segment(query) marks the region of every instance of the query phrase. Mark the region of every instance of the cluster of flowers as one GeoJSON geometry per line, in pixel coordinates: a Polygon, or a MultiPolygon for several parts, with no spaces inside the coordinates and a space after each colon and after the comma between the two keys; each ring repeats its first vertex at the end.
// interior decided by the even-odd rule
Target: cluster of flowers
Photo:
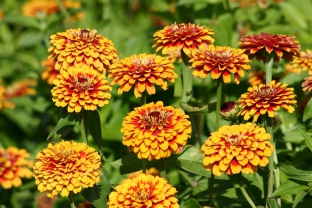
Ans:
{"type": "MultiPolygon", "coordinates": [[[[118,52],[111,41],[99,34],[96,30],[84,29],[69,29],[51,36],[50,42],[53,46],[49,49],[50,55],[45,63],[49,70],[45,70],[42,75],[49,83],[53,83],[54,87],[51,91],[55,105],[59,107],[67,107],[68,112],[80,113],[85,110],[94,110],[107,104],[111,96],[112,85],[119,84],[118,93],[127,92],[133,87],[135,97],[142,97],[144,93],[155,94],[155,84],[166,90],[168,86],[167,82],[174,82],[178,75],[174,71],[174,66],[168,58],[153,54],[141,54],[119,59],[118,52]],[[112,79],[111,84],[106,77],[112,79]]],[[[210,75],[212,79],[219,79],[226,83],[231,82],[233,73],[234,83],[239,84],[246,71],[251,69],[249,64],[251,58],[255,57],[259,60],[266,62],[266,56],[272,56],[276,62],[281,58],[292,61],[295,67],[302,66],[302,62],[309,65],[311,70],[311,62],[300,61],[306,57],[294,58],[299,55],[300,46],[294,38],[283,35],[272,35],[264,33],[243,37],[239,45],[240,49],[231,48],[226,46],[214,46],[213,31],[207,27],[191,24],[174,24],[154,33],[156,52],[162,50],[162,54],[179,54],[188,56],[193,77],[205,78],[210,75]]],[[[176,109],[171,106],[164,106],[163,102],[159,101],[146,104],[136,108],[125,117],[121,130],[123,137],[122,143],[130,148],[140,159],[159,160],[181,152],[191,136],[191,123],[188,116],[180,109],[176,109]]],[[[70,192],[77,193],[83,188],[91,187],[100,181],[101,158],[96,150],[83,143],[64,141],[56,144],[49,144],[48,148],[40,151],[33,166],[35,178],[39,191],[46,192],[50,198],[60,193],[64,196],[68,196],[70,192]]],[[[201,148],[204,156],[203,165],[207,170],[211,170],[214,175],[245,173],[250,174],[257,170],[258,166],[266,166],[273,151],[273,146],[269,141],[271,137],[263,127],[258,126],[254,123],[248,122],[240,125],[223,126],[211,134],[201,148]]],[[[121,207],[130,205],[134,207],[145,206],[178,207],[178,200],[173,195],[178,191],[164,179],[157,176],[144,174],[124,181],[110,194],[108,203],[109,207],[121,207]]],[[[296,102],[293,88],[287,88],[287,84],[273,82],[250,87],[238,100],[239,108],[238,114],[249,120],[253,115],[253,122],[257,121],[260,115],[267,115],[272,118],[281,107],[292,113],[296,102]]],[[[311,77],[307,86],[311,87],[311,77]]],[[[0,171],[3,166],[0,160],[0,171]]]]}

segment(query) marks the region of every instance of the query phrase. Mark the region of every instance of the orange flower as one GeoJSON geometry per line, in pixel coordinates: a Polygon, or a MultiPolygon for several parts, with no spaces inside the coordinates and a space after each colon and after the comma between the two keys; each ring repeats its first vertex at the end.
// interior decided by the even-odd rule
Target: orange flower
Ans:
{"type": "Polygon", "coordinates": [[[109,103],[109,99],[111,98],[111,94],[109,93],[112,89],[108,81],[104,78],[104,74],[101,74],[95,70],[84,65],[85,68],[75,68],[71,67],[66,70],[61,70],[59,75],[54,79],[53,84],[56,85],[52,90],[52,99],[56,106],[61,107],[67,107],[68,112],[74,112],[79,113],[83,108],[86,110],[96,110],[97,106],[102,107],[109,103]]]}
{"type": "Polygon", "coordinates": [[[243,36],[240,40],[239,44],[240,48],[245,49],[251,60],[255,56],[257,60],[261,61],[261,60],[265,63],[267,62],[266,57],[268,55],[273,56],[275,62],[279,62],[280,58],[290,61],[292,61],[295,56],[299,56],[300,47],[299,43],[295,39],[295,37],[290,37],[283,34],[268,34],[263,32],[259,36],[258,34],[243,36]]]}
{"type": "Polygon", "coordinates": [[[19,149],[15,147],[8,147],[7,149],[1,148],[0,149],[0,185],[5,189],[9,189],[13,187],[11,186],[17,187],[21,186],[22,182],[21,178],[30,178],[32,177],[32,173],[30,169],[28,168],[32,168],[33,162],[27,160],[26,158],[30,157],[30,154],[24,149],[19,149]]]}
{"type": "Polygon", "coordinates": [[[145,54],[140,54],[138,55],[133,55],[118,61],[112,65],[111,64],[109,78],[115,79],[110,83],[113,85],[117,83],[120,85],[118,90],[118,94],[121,94],[125,91],[129,91],[133,85],[135,85],[134,92],[135,97],[141,97],[143,92],[146,90],[148,94],[155,94],[155,88],[153,84],[159,85],[162,89],[167,90],[167,81],[174,83],[178,75],[174,71],[174,65],[167,59],[153,54],[149,55],[145,54]]]}
{"type": "Polygon", "coordinates": [[[249,73],[248,76],[248,82],[251,86],[255,86],[260,84],[265,83],[265,71],[263,70],[259,70],[261,71],[254,71],[249,73]]]}
{"type": "Polygon", "coordinates": [[[312,90],[312,74],[309,75],[309,76],[304,79],[305,80],[302,84],[303,91],[306,91],[311,92],[312,90]]]}
{"type": "Polygon", "coordinates": [[[239,101],[242,107],[242,112],[241,110],[240,115],[244,115],[244,119],[247,120],[254,115],[253,122],[257,121],[259,116],[267,113],[269,117],[274,117],[276,112],[282,107],[290,113],[293,113],[295,109],[292,105],[294,105],[298,102],[294,99],[297,96],[293,93],[294,89],[292,88],[287,88],[287,84],[275,83],[274,79],[271,83],[265,84],[261,84],[257,86],[249,87],[248,92],[242,95],[239,99],[239,101]]]}
{"type": "Polygon", "coordinates": [[[294,60],[286,65],[286,70],[289,72],[294,72],[298,74],[302,71],[304,71],[309,70],[309,74],[311,74],[312,72],[312,52],[311,50],[307,50],[305,51],[301,51],[300,53],[300,57],[294,57],[294,60]]]}
{"type": "Polygon", "coordinates": [[[49,198],[46,193],[41,193],[43,194],[39,194],[36,198],[37,207],[35,208],[53,208],[53,204],[57,201],[58,197],[56,196],[52,198],[49,198]]]}
{"type": "Polygon", "coordinates": [[[34,86],[37,84],[36,80],[33,80],[25,79],[14,83],[12,85],[8,86],[5,95],[7,99],[9,99],[17,97],[19,97],[27,95],[31,95],[36,93],[36,90],[32,88],[30,88],[30,86],[34,86]]]}
{"type": "Polygon", "coordinates": [[[53,84],[53,80],[60,74],[59,70],[56,70],[54,66],[53,59],[47,59],[43,61],[42,60],[41,64],[44,68],[42,72],[41,73],[41,77],[42,79],[47,81],[47,83],[51,85],[53,84]]]}
{"type": "Polygon", "coordinates": [[[2,85],[2,81],[0,78],[0,110],[3,110],[8,108],[13,109],[15,105],[13,104],[15,103],[10,102],[6,96],[6,90],[4,86],[2,85]]]}
{"type": "MultiPolygon", "coordinates": [[[[160,174],[159,170],[153,167],[151,168],[146,170],[146,173],[147,175],[160,176],[160,174]]],[[[139,171],[129,174],[129,177],[128,178],[132,179],[137,177],[141,174],[143,173],[141,169],[140,171],[139,171]]]]}
{"type": "Polygon", "coordinates": [[[208,170],[212,170],[213,175],[219,176],[223,173],[230,175],[241,173],[251,174],[258,170],[258,166],[266,166],[269,162],[268,158],[272,153],[274,149],[272,144],[270,142],[271,136],[267,133],[263,127],[259,127],[252,123],[245,123],[247,124],[233,125],[225,125],[218,129],[218,131],[211,133],[211,135],[202,146],[200,150],[204,153],[203,166],[208,170]]]}
{"type": "MultiPolygon", "coordinates": [[[[26,16],[32,17],[36,17],[38,14],[43,13],[47,15],[51,15],[51,14],[60,12],[60,8],[58,4],[57,0],[28,0],[30,1],[26,1],[22,6],[22,14],[26,16]]],[[[66,9],[76,9],[81,7],[81,3],[77,1],[66,0],[62,0],[63,5],[65,8],[66,9]]]]}
{"type": "Polygon", "coordinates": [[[143,106],[136,108],[126,116],[123,122],[121,132],[124,134],[122,143],[125,145],[130,147],[130,150],[137,154],[138,158],[142,159],[143,158],[150,160],[155,159],[168,158],[172,153],[176,154],[180,152],[182,147],[186,145],[187,141],[190,137],[191,131],[191,122],[188,120],[189,116],[184,114],[180,109],[176,109],[171,106],[164,107],[162,102],[158,101],[156,104],[152,102],[143,106]]]}
{"type": "Polygon", "coordinates": [[[1,8],[0,9],[0,21],[3,19],[4,15],[4,14],[1,8]]]}
{"type": "Polygon", "coordinates": [[[42,150],[37,154],[35,163],[33,167],[34,171],[34,175],[39,192],[47,192],[48,197],[52,198],[60,192],[62,196],[68,196],[70,192],[78,193],[84,188],[93,187],[95,183],[100,182],[100,174],[101,158],[94,148],[90,147],[85,143],[77,143],[73,141],[61,141],[60,143],[54,144],[49,144],[47,148],[42,150]]]}
{"type": "Polygon", "coordinates": [[[155,43],[152,47],[156,47],[156,53],[162,49],[162,54],[170,54],[171,52],[184,50],[183,51],[187,56],[192,57],[200,46],[205,45],[210,45],[214,43],[214,38],[211,36],[214,34],[213,30],[207,27],[193,24],[187,24],[181,23],[183,24],[172,24],[171,26],[167,26],[163,29],[158,31],[153,35],[155,43]]]}
{"type": "Polygon", "coordinates": [[[156,176],[142,174],[137,177],[132,179],[128,179],[120,185],[116,186],[114,191],[110,193],[108,202],[107,204],[109,208],[116,208],[125,207],[129,208],[146,207],[150,207],[175,208],[179,208],[178,199],[173,195],[177,193],[177,191],[172,185],[168,184],[166,180],[157,176],[156,176]]]}
{"type": "Polygon", "coordinates": [[[69,29],[64,32],[60,32],[50,37],[51,38],[50,43],[54,46],[49,48],[50,56],[48,57],[53,59],[55,63],[55,70],[67,69],[68,67],[72,67],[81,68],[87,65],[87,66],[91,67],[96,70],[105,74],[110,65],[118,59],[118,51],[114,47],[112,41],[98,34],[96,30],[84,29],[69,29]]]}
{"type": "Polygon", "coordinates": [[[245,53],[244,55],[244,50],[238,49],[234,49],[229,47],[217,46],[210,45],[206,48],[201,48],[189,62],[193,62],[191,66],[194,70],[193,72],[193,76],[196,77],[204,78],[211,74],[212,79],[218,79],[222,75],[224,83],[229,83],[231,80],[231,74],[234,74],[234,82],[239,85],[240,81],[240,77],[244,77],[244,70],[250,70],[251,68],[249,64],[250,61],[245,53]]]}

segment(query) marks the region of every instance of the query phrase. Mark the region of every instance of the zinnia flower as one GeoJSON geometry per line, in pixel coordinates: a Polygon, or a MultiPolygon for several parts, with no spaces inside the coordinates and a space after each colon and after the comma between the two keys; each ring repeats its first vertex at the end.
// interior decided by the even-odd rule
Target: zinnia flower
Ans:
{"type": "MultiPolygon", "coordinates": [[[[151,168],[146,170],[146,173],[147,175],[160,176],[160,174],[159,170],[153,167],[151,168]]],[[[129,174],[128,178],[132,179],[139,176],[139,175],[143,173],[141,169],[140,171],[139,171],[129,174]]]]}
{"type": "Polygon", "coordinates": [[[58,196],[54,196],[53,198],[48,197],[46,193],[43,193],[39,194],[36,198],[36,204],[37,204],[36,208],[53,208],[54,203],[58,200],[58,196]]]}
{"type": "Polygon", "coordinates": [[[135,85],[134,92],[135,97],[141,97],[143,92],[145,91],[149,94],[155,94],[155,89],[154,84],[159,85],[162,89],[167,90],[167,81],[174,83],[178,75],[174,71],[174,65],[167,59],[163,57],[154,55],[154,54],[149,55],[145,54],[141,54],[137,55],[133,55],[118,61],[112,65],[111,64],[109,78],[113,78],[112,85],[118,83],[120,86],[118,90],[118,94],[121,94],[125,91],[129,91],[133,85],[135,85]]]}
{"type": "Polygon", "coordinates": [[[305,51],[301,51],[300,53],[300,57],[294,57],[294,60],[286,65],[286,70],[289,71],[287,72],[292,71],[298,74],[302,71],[304,71],[309,70],[309,74],[311,74],[312,72],[312,52],[311,50],[307,50],[305,51]]]}
{"type": "Polygon", "coordinates": [[[188,120],[189,116],[184,114],[181,109],[176,109],[171,106],[164,107],[162,102],[158,101],[156,104],[152,102],[143,106],[136,108],[126,116],[123,122],[121,132],[124,134],[122,143],[125,145],[130,147],[130,150],[137,154],[138,158],[151,160],[154,159],[168,158],[172,153],[176,154],[180,152],[183,146],[186,145],[187,141],[190,137],[191,131],[191,122],[188,120]]]}
{"type": "Polygon", "coordinates": [[[300,47],[299,43],[295,39],[295,37],[290,37],[286,35],[282,34],[268,34],[263,32],[259,36],[258,34],[243,36],[240,40],[239,44],[240,48],[245,49],[251,60],[255,56],[257,60],[261,61],[261,60],[265,63],[267,62],[266,57],[269,55],[274,57],[274,62],[279,62],[280,58],[290,61],[292,61],[295,56],[299,56],[300,47]]]}
{"type": "Polygon", "coordinates": [[[109,103],[109,99],[111,98],[111,94],[109,93],[112,89],[108,81],[104,78],[104,74],[101,74],[95,70],[92,69],[85,66],[85,68],[75,68],[71,67],[66,70],[61,70],[59,75],[54,79],[53,84],[56,85],[51,91],[53,96],[52,99],[56,106],[60,107],[64,107],[68,106],[68,112],[74,112],[79,113],[83,108],[86,110],[96,110],[97,106],[102,107],[109,103]]]}
{"type": "Polygon", "coordinates": [[[64,32],[60,32],[50,37],[51,38],[50,43],[54,46],[49,48],[50,56],[48,57],[53,59],[55,63],[55,70],[67,69],[69,67],[76,67],[81,68],[86,65],[96,70],[105,74],[110,65],[118,59],[118,51],[114,47],[112,41],[99,34],[98,35],[96,30],[84,29],[69,29],[64,32]]]}
{"type": "Polygon", "coordinates": [[[61,141],[60,143],[52,144],[50,143],[47,148],[43,149],[37,154],[35,163],[33,167],[34,171],[34,175],[39,192],[47,192],[48,197],[54,197],[60,192],[62,196],[68,196],[69,192],[78,193],[83,188],[93,187],[95,183],[100,182],[100,174],[101,158],[94,148],[90,147],[85,143],[77,143],[73,141],[61,141]]]}
{"type": "Polygon", "coordinates": [[[310,75],[303,80],[305,80],[302,84],[303,91],[306,91],[311,92],[312,90],[312,74],[310,75]]]}
{"type": "Polygon", "coordinates": [[[239,99],[239,101],[242,107],[242,112],[241,110],[240,115],[244,115],[244,119],[247,120],[254,115],[253,122],[257,121],[259,116],[267,113],[269,117],[274,117],[276,112],[282,107],[290,113],[293,113],[295,109],[292,105],[294,105],[298,102],[294,99],[297,96],[293,93],[294,89],[292,88],[287,88],[287,84],[282,84],[273,80],[267,84],[261,84],[257,86],[249,87],[248,92],[242,95],[239,99]]]}
{"type": "Polygon", "coordinates": [[[36,90],[30,87],[36,86],[35,85],[37,84],[36,80],[24,79],[19,81],[18,81],[7,87],[5,94],[6,98],[9,99],[17,97],[19,97],[27,95],[32,95],[36,93],[36,90]]]}
{"type": "MultiPolygon", "coordinates": [[[[28,0],[30,1],[26,1],[22,6],[22,14],[26,16],[32,17],[36,17],[38,14],[43,13],[47,15],[51,15],[51,14],[60,12],[60,8],[58,4],[57,0],[28,0]]],[[[62,3],[65,9],[76,9],[81,7],[81,3],[79,1],[63,0],[62,1],[62,3]]]]}
{"type": "Polygon", "coordinates": [[[252,86],[253,86],[265,83],[265,71],[263,70],[259,70],[261,71],[254,71],[249,73],[248,76],[248,83],[252,86]]]}
{"type": "Polygon", "coordinates": [[[230,102],[226,102],[221,105],[220,114],[221,119],[230,121],[234,121],[238,116],[241,109],[239,104],[232,101],[228,101],[230,102]]]}
{"type": "Polygon", "coordinates": [[[13,109],[15,105],[13,104],[15,103],[10,102],[6,96],[6,88],[2,85],[2,81],[0,78],[0,110],[3,110],[9,108],[13,109]]]}
{"type": "Polygon", "coordinates": [[[223,46],[215,46],[211,45],[206,48],[201,48],[190,61],[192,64],[190,68],[194,69],[193,73],[192,73],[194,77],[204,78],[211,74],[212,79],[218,79],[222,75],[224,83],[229,83],[231,80],[231,74],[234,74],[234,82],[239,85],[240,81],[240,77],[244,77],[244,70],[250,70],[251,68],[249,64],[250,61],[245,53],[244,55],[244,50],[238,49],[234,49],[229,47],[223,46]]]}
{"type": "Polygon", "coordinates": [[[178,51],[184,50],[183,51],[188,57],[192,57],[200,46],[205,45],[210,45],[214,43],[214,38],[211,36],[214,34],[213,30],[207,27],[193,24],[187,24],[181,23],[183,24],[172,24],[171,26],[167,26],[163,29],[158,31],[153,35],[155,43],[152,47],[156,47],[156,53],[162,49],[162,54],[168,54],[175,51],[180,50],[178,51]]]}
{"type": "Polygon", "coordinates": [[[13,187],[11,186],[17,187],[21,186],[22,182],[21,178],[31,178],[32,176],[32,171],[28,168],[32,168],[33,162],[26,159],[26,158],[30,157],[30,154],[24,149],[19,149],[15,147],[8,147],[7,149],[1,148],[0,149],[0,185],[5,189],[9,189],[13,187]]]}
{"type": "Polygon", "coordinates": [[[268,158],[272,153],[274,149],[272,144],[270,142],[271,136],[267,133],[263,127],[259,127],[252,123],[245,123],[247,124],[233,125],[232,126],[226,125],[221,127],[215,132],[211,133],[211,135],[205,142],[201,148],[201,150],[204,154],[203,165],[207,170],[212,170],[213,175],[219,176],[223,173],[230,175],[241,173],[251,174],[258,170],[258,166],[266,166],[269,162],[268,158]]]}
{"type": "Polygon", "coordinates": [[[53,61],[53,59],[47,59],[43,61],[42,60],[41,64],[44,68],[42,72],[41,73],[41,77],[42,79],[48,81],[46,82],[51,85],[53,84],[53,80],[57,77],[56,76],[60,74],[60,71],[55,69],[53,61]]]}
{"type": "Polygon", "coordinates": [[[120,185],[116,186],[114,191],[110,193],[108,203],[107,203],[109,208],[117,208],[124,207],[131,208],[144,207],[148,207],[175,208],[179,208],[178,199],[173,195],[177,193],[177,191],[172,185],[168,184],[166,180],[157,176],[142,174],[137,177],[132,179],[128,179],[120,185]]]}

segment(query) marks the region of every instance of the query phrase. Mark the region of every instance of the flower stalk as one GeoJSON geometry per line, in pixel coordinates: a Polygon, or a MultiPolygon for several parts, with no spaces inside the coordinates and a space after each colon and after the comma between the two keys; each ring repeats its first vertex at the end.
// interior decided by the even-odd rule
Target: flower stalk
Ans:
{"type": "Polygon", "coordinates": [[[188,59],[187,55],[182,51],[181,50],[182,61],[183,59],[182,72],[182,78],[183,82],[182,89],[182,97],[181,101],[187,103],[189,100],[191,96],[190,96],[192,92],[192,81],[193,83],[192,76],[192,72],[189,68],[188,59]]]}
{"type": "Polygon", "coordinates": [[[88,144],[88,140],[89,124],[89,114],[87,110],[82,110],[82,116],[80,122],[80,130],[82,137],[83,141],[87,144],[88,144]]]}
{"type": "Polygon", "coordinates": [[[242,175],[240,172],[238,175],[238,181],[240,189],[243,194],[245,198],[248,202],[252,208],[256,208],[256,206],[248,194],[244,186],[243,181],[242,175]]]}
{"type": "Polygon", "coordinates": [[[76,208],[76,207],[74,199],[74,195],[72,191],[69,193],[70,205],[71,203],[71,208],[76,208]]]}

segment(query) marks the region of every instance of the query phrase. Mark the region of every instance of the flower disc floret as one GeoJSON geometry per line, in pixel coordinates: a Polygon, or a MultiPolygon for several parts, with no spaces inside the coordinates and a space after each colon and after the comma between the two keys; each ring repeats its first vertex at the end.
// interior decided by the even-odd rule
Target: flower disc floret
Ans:
{"type": "Polygon", "coordinates": [[[53,81],[54,87],[51,91],[53,96],[52,99],[56,106],[61,107],[67,107],[68,112],[74,112],[79,113],[83,108],[86,110],[96,110],[98,106],[101,107],[109,103],[109,99],[111,98],[111,94],[109,93],[112,89],[109,83],[105,78],[104,74],[100,73],[95,70],[91,68],[72,68],[72,67],[65,70],[61,70],[59,75],[53,81]]]}
{"type": "Polygon", "coordinates": [[[135,97],[141,97],[143,92],[145,91],[149,94],[155,94],[156,90],[154,84],[159,85],[162,89],[166,90],[168,86],[167,81],[174,83],[178,75],[174,71],[174,66],[169,59],[153,54],[141,54],[137,55],[134,55],[120,60],[112,65],[110,69],[109,78],[113,78],[112,85],[119,84],[118,94],[129,91],[134,84],[134,93],[135,97]]]}
{"type": "Polygon", "coordinates": [[[164,107],[162,102],[158,101],[156,104],[152,102],[143,106],[136,108],[126,116],[123,122],[121,131],[123,134],[123,144],[130,147],[130,150],[137,154],[138,158],[151,160],[154,159],[168,158],[172,153],[175,154],[180,153],[181,149],[187,142],[190,137],[191,131],[191,124],[188,118],[190,117],[180,110],[182,109],[176,109],[171,106],[164,107]]]}
{"type": "Polygon", "coordinates": [[[273,56],[275,62],[279,62],[280,58],[290,61],[292,61],[295,56],[299,56],[300,47],[299,43],[295,39],[295,37],[290,37],[286,35],[282,34],[269,34],[262,32],[260,35],[256,34],[243,36],[240,40],[239,45],[240,48],[245,49],[250,59],[254,58],[255,56],[257,60],[261,61],[262,60],[265,64],[267,61],[267,56],[273,56]]]}
{"type": "Polygon", "coordinates": [[[133,208],[141,207],[150,208],[155,208],[159,207],[164,208],[179,208],[178,199],[173,195],[177,193],[177,191],[172,185],[168,184],[166,180],[157,176],[142,174],[132,179],[127,179],[121,184],[115,187],[114,191],[110,193],[108,203],[107,203],[109,208],[118,208],[122,207],[133,208]]]}
{"type": "Polygon", "coordinates": [[[53,46],[48,49],[50,54],[49,58],[53,59],[55,63],[55,69],[58,70],[66,69],[69,67],[76,67],[81,68],[86,65],[89,66],[98,71],[105,74],[110,65],[118,59],[118,51],[114,47],[113,42],[99,34],[98,35],[96,30],[84,29],[77,28],[79,29],[69,29],[64,32],[60,32],[50,37],[50,42],[53,46]]]}
{"type": "Polygon", "coordinates": [[[269,161],[268,157],[271,155],[274,149],[272,144],[270,142],[271,136],[267,133],[263,127],[259,127],[252,123],[245,123],[247,124],[233,125],[225,125],[218,129],[218,131],[211,133],[211,135],[202,146],[201,150],[204,154],[203,165],[206,170],[211,170],[214,175],[219,176],[223,173],[229,175],[241,173],[251,174],[258,170],[258,166],[265,167],[269,161]]]}
{"type": "Polygon", "coordinates": [[[26,158],[30,157],[30,154],[24,149],[19,149],[15,147],[8,147],[7,149],[1,148],[0,149],[0,186],[1,186],[5,189],[9,189],[13,187],[18,187],[22,185],[22,178],[31,178],[32,176],[32,171],[30,170],[31,166],[32,168],[33,162],[26,159],[26,158]]]}
{"type": "Polygon", "coordinates": [[[63,196],[68,196],[70,192],[79,193],[84,188],[93,187],[96,183],[100,181],[100,175],[101,157],[94,148],[90,147],[85,143],[77,143],[73,141],[62,141],[59,143],[54,144],[50,143],[47,148],[43,149],[37,154],[35,163],[33,168],[34,170],[34,175],[39,192],[47,192],[48,197],[55,197],[59,192],[63,196]]]}
{"type": "Polygon", "coordinates": [[[172,24],[171,26],[167,26],[163,29],[158,31],[153,35],[155,43],[152,47],[157,47],[156,52],[162,50],[162,54],[170,54],[171,52],[180,51],[182,50],[187,56],[192,57],[195,53],[199,47],[204,45],[207,46],[214,43],[213,33],[214,34],[213,30],[207,27],[193,24],[189,23],[187,24],[181,23],[183,24],[172,24]]]}
{"type": "Polygon", "coordinates": [[[211,45],[207,47],[202,47],[195,55],[190,61],[192,64],[191,66],[194,70],[192,74],[196,77],[204,78],[211,74],[212,79],[218,79],[222,75],[224,83],[229,83],[231,80],[231,74],[234,74],[234,82],[239,85],[240,81],[240,77],[244,77],[244,70],[250,70],[251,68],[249,64],[250,61],[245,53],[244,55],[244,50],[231,48],[226,46],[215,46],[211,45]]]}
{"type": "Polygon", "coordinates": [[[242,110],[239,115],[244,115],[244,119],[247,120],[254,115],[253,122],[257,121],[260,115],[268,114],[269,117],[274,117],[276,112],[282,107],[291,114],[295,110],[293,106],[298,102],[295,99],[296,95],[294,93],[294,88],[287,88],[288,84],[282,84],[273,80],[267,84],[261,84],[257,86],[249,87],[248,92],[242,95],[241,96],[238,101],[241,104],[242,110]]]}

